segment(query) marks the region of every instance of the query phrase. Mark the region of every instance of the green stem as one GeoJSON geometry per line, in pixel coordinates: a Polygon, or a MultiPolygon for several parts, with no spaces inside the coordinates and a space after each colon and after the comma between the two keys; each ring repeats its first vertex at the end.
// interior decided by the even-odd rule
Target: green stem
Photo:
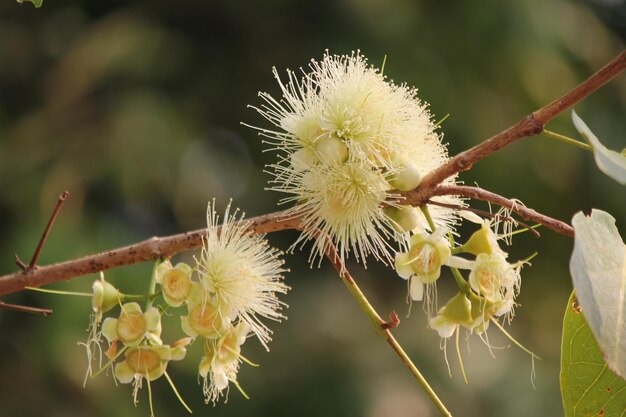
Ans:
{"type": "Polygon", "coordinates": [[[577,140],[557,133],[545,129],[539,134],[542,136],[568,144],[584,149],[588,151],[592,151],[592,147],[590,145],[577,140]]]}
{"type": "Polygon", "coordinates": [[[354,279],[346,269],[339,257],[334,246],[330,245],[328,249],[327,256],[333,265],[350,293],[357,302],[361,309],[367,316],[373,325],[376,333],[386,340],[421,386],[423,390],[428,396],[437,408],[441,415],[445,417],[451,417],[452,415],[437,395],[424,377],[391,333],[388,326],[390,323],[385,322],[379,315],[366,297],[360,289],[354,279]]]}
{"type": "Polygon", "coordinates": [[[163,259],[157,259],[154,264],[152,272],[149,283],[147,294],[149,295],[146,301],[146,312],[152,305],[155,297],[156,283],[156,271],[161,262],[163,262],[163,259]]]}
{"type": "Polygon", "coordinates": [[[457,268],[450,267],[450,269],[452,273],[457,285],[459,289],[462,293],[467,294],[470,292],[470,287],[469,283],[465,280],[460,272],[457,268]]]}
{"type": "Polygon", "coordinates": [[[424,215],[431,229],[431,233],[435,233],[436,227],[428,209],[428,205],[422,205],[424,206],[420,206],[420,209],[424,215]]]}

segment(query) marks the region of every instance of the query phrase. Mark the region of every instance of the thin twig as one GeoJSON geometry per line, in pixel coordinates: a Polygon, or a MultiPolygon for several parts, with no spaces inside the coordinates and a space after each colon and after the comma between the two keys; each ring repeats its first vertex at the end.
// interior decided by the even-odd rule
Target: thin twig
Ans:
{"type": "Polygon", "coordinates": [[[334,245],[330,241],[326,248],[326,256],[333,266],[351,294],[355,299],[363,311],[368,317],[373,324],[377,334],[386,340],[408,369],[421,386],[424,391],[435,405],[442,416],[452,416],[424,377],[391,333],[390,329],[399,325],[399,319],[396,313],[392,312],[390,316],[391,321],[387,322],[383,320],[362,292],[353,278],[341,260],[334,245]]]}
{"type": "Polygon", "coordinates": [[[479,215],[487,218],[494,219],[497,221],[511,222],[515,224],[520,224],[530,232],[537,238],[541,237],[540,233],[533,228],[533,227],[526,223],[508,216],[497,214],[490,213],[489,211],[482,210],[470,207],[463,207],[459,205],[440,202],[432,200],[429,200],[427,203],[429,204],[452,209],[460,211],[468,211],[479,215]]]}
{"type": "Polygon", "coordinates": [[[26,266],[22,260],[16,255],[15,256],[17,265],[21,267],[25,272],[28,272],[34,270],[42,249],[53,225],[60,210],[62,206],[67,199],[70,195],[66,189],[59,197],[56,205],[53,211],[41,237],[39,242],[28,266],[26,266]]]}
{"type": "Polygon", "coordinates": [[[45,317],[49,316],[54,312],[50,309],[48,309],[26,306],[7,303],[0,301],[0,309],[10,310],[15,311],[41,315],[45,317]]]}
{"type": "Polygon", "coordinates": [[[451,195],[456,195],[470,197],[476,199],[490,202],[509,209],[516,213],[525,220],[530,220],[539,223],[556,232],[574,238],[574,231],[573,227],[566,223],[542,214],[515,201],[478,187],[455,185],[440,185],[432,191],[432,196],[451,195]]]}

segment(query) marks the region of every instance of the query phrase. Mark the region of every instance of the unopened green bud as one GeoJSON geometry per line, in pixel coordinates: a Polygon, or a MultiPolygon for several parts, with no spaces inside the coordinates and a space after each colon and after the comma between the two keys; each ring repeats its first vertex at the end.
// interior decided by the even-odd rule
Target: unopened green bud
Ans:
{"type": "Polygon", "coordinates": [[[494,244],[497,245],[496,237],[486,224],[483,223],[480,229],[473,233],[470,238],[462,247],[462,251],[476,255],[483,253],[486,254],[492,254],[494,251],[494,244]]]}
{"type": "Polygon", "coordinates": [[[439,310],[438,315],[430,320],[430,327],[438,331],[440,337],[445,338],[450,337],[458,327],[459,325],[463,325],[464,327],[471,326],[473,322],[472,317],[472,304],[465,294],[459,292],[446,303],[446,305],[439,310]]]}
{"type": "Polygon", "coordinates": [[[123,296],[118,289],[108,282],[104,280],[104,275],[101,273],[101,278],[93,283],[92,288],[93,288],[92,307],[94,312],[101,317],[101,314],[109,311],[120,303],[123,298],[123,296]]]}

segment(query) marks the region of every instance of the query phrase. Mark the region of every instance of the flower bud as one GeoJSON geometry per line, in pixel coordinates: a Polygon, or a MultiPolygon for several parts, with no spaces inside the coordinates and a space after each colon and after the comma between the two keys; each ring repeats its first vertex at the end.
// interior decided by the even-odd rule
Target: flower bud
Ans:
{"type": "Polygon", "coordinates": [[[440,309],[436,317],[430,319],[430,327],[436,330],[441,338],[447,338],[451,336],[458,327],[459,325],[468,326],[472,326],[473,322],[472,315],[472,304],[465,294],[460,292],[451,298],[445,306],[440,309]]]}
{"type": "Polygon", "coordinates": [[[317,156],[322,163],[328,164],[345,162],[349,157],[348,149],[344,142],[340,138],[333,134],[320,137],[315,143],[315,149],[317,156]]]}
{"type": "Polygon", "coordinates": [[[116,306],[123,300],[123,296],[118,289],[111,284],[104,280],[104,276],[101,272],[101,279],[93,282],[92,289],[93,289],[92,306],[93,310],[98,317],[98,322],[102,315],[102,314],[109,311],[116,306]]]}
{"type": "Polygon", "coordinates": [[[302,148],[291,154],[291,164],[296,172],[304,171],[310,168],[317,162],[317,158],[315,154],[311,149],[307,148],[302,148]]]}
{"type": "Polygon", "coordinates": [[[409,191],[417,187],[420,183],[422,179],[422,176],[418,169],[416,165],[411,163],[402,163],[398,165],[397,170],[395,174],[391,179],[389,183],[392,187],[400,191],[409,191]]]}
{"type": "Polygon", "coordinates": [[[404,206],[396,207],[388,206],[383,209],[385,214],[391,221],[393,228],[400,233],[413,231],[418,228],[423,230],[423,218],[418,208],[411,206],[404,206]]]}

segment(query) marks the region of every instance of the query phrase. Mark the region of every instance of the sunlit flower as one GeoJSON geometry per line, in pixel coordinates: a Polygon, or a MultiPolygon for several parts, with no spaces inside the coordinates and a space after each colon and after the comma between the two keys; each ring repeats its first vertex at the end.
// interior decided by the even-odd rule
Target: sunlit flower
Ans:
{"type": "Polygon", "coordinates": [[[518,295],[521,281],[520,274],[521,263],[517,265],[510,265],[500,253],[494,253],[490,255],[484,254],[478,255],[469,276],[469,283],[473,290],[491,302],[497,303],[498,308],[494,315],[499,316],[508,314],[510,319],[513,313],[514,298],[518,295]]]}
{"type": "Polygon", "coordinates": [[[440,276],[441,272],[441,268],[450,258],[451,252],[447,242],[443,236],[445,233],[445,228],[441,228],[436,232],[430,235],[418,233],[412,236],[409,245],[407,252],[400,252],[396,254],[395,267],[398,274],[401,278],[410,280],[410,295],[412,300],[419,301],[423,300],[424,289],[424,285],[434,284],[440,276]]]}
{"type": "Polygon", "coordinates": [[[245,341],[250,329],[246,322],[241,322],[218,340],[205,340],[204,350],[205,354],[201,360],[199,367],[199,375],[204,378],[203,390],[206,402],[216,402],[231,382],[237,385],[237,374],[239,369],[241,346],[245,341]]]}
{"type": "MultiPolygon", "coordinates": [[[[313,61],[301,80],[294,72],[288,71],[288,80],[284,83],[273,70],[283,93],[280,101],[265,93],[259,93],[265,104],[258,108],[259,113],[276,126],[277,130],[258,129],[279,154],[279,161],[270,166],[274,176],[271,189],[289,195],[281,201],[297,204],[288,211],[289,216],[300,216],[303,220],[303,233],[298,241],[317,240],[312,259],[325,255],[329,236],[343,260],[351,252],[364,261],[369,254],[385,261],[393,261],[393,250],[388,241],[403,238],[394,228],[398,223],[383,213],[381,203],[399,204],[400,198],[398,192],[411,190],[419,184],[422,177],[448,160],[447,152],[425,103],[418,100],[416,90],[390,81],[378,70],[368,65],[366,59],[358,52],[348,56],[325,55],[321,62],[313,61]]],[[[454,214],[450,208],[434,207],[431,213],[437,226],[453,226],[454,214]]],[[[435,200],[457,205],[463,205],[457,197],[436,197],[435,200]]],[[[455,183],[453,176],[444,183],[455,183]]]]}
{"type": "Polygon", "coordinates": [[[191,277],[192,271],[191,267],[184,263],[179,263],[174,267],[168,259],[159,265],[156,270],[156,282],[161,285],[163,297],[168,304],[173,307],[178,307],[188,298],[191,291],[192,285],[191,277]]]}
{"type": "Polygon", "coordinates": [[[161,343],[160,337],[161,331],[161,317],[158,311],[155,307],[151,307],[144,313],[138,303],[133,302],[122,305],[120,314],[118,318],[109,318],[105,319],[102,325],[102,334],[111,344],[118,340],[130,347],[136,346],[146,338],[158,344],[161,343]]]}
{"type": "MultiPolygon", "coordinates": [[[[242,221],[243,215],[238,217],[236,212],[230,215],[230,203],[226,209],[223,225],[218,224],[219,219],[214,209],[214,205],[209,204],[207,214],[208,228],[200,258],[197,262],[199,281],[204,291],[204,308],[214,308],[220,318],[232,321],[239,320],[248,324],[251,330],[266,348],[272,331],[259,319],[264,318],[279,321],[285,317],[281,312],[284,303],[277,299],[277,294],[287,292],[288,288],[282,281],[285,270],[282,266],[284,262],[279,257],[280,252],[270,247],[263,236],[250,234],[247,230],[249,224],[242,221]]],[[[191,304],[189,322],[192,323],[191,304]]]]}

